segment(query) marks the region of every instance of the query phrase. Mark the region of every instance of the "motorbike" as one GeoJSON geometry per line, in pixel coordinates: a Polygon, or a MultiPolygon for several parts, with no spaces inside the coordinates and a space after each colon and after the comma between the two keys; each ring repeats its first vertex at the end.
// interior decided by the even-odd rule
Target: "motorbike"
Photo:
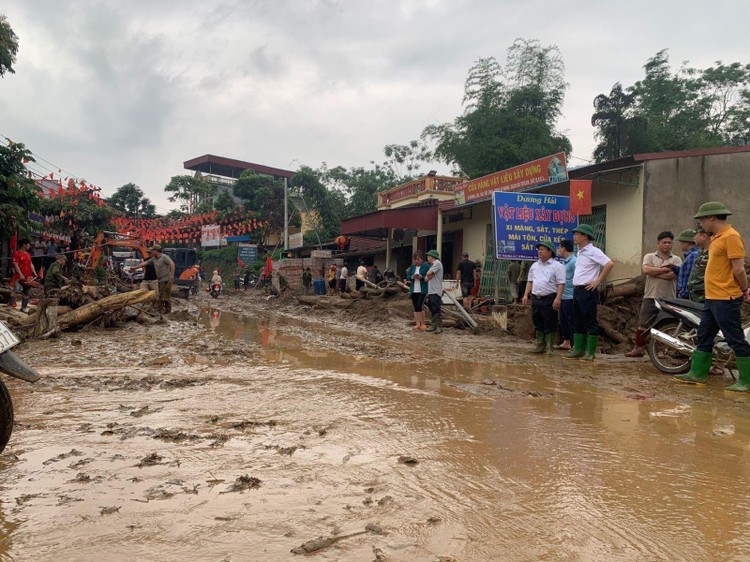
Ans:
{"type": "MultiPolygon", "coordinates": [[[[0,322],[0,371],[24,381],[33,383],[38,381],[41,377],[35,370],[29,367],[10,350],[21,342],[18,338],[4,323],[0,322]]],[[[14,423],[14,415],[11,397],[6,385],[0,379],[0,453],[4,450],[10,438],[14,423]]]]}
{"type": "Polygon", "coordinates": [[[218,298],[222,292],[222,288],[221,284],[217,283],[212,283],[210,287],[209,292],[213,299],[214,298],[218,298]]]}
{"type": "MultiPolygon", "coordinates": [[[[662,372],[669,374],[680,374],[688,372],[690,368],[690,358],[697,345],[697,332],[704,304],[682,299],[656,299],[655,303],[659,312],[650,330],[650,337],[647,347],[647,352],[653,365],[662,372]]],[[[731,375],[734,367],[734,354],[720,330],[714,341],[712,371],[727,369],[731,375]]],[[[746,338],[750,343],[750,323],[744,323],[743,328],[746,338]]]]}

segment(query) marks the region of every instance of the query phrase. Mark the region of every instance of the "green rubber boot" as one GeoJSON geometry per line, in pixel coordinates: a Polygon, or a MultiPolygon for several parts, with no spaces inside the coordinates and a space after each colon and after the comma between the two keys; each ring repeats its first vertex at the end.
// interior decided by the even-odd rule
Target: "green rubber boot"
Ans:
{"type": "Polygon", "coordinates": [[[692,353],[690,372],[683,374],[674,376],[674,379],[681,383],[699,385],[705,385],[708,378],[709,371],[712,363],[712,353],[697,350],[692,353]]]}
{"type": "Polygon", "coordinates": [[[535,333],[536,335],[536,346],[530,352],[534,354],[539,354],[544,353],[545,349],[546,349],[545,336],[543,332],[537,329],[535,333]]]}
{"type": "Polygon", "coordinates": [[[586,334],[581,334],[575,333],[573,340],[573,348],[567,353],[563,355],[563,359],[577,359],[583,357],[585,353],[586,339],[586,334]]]}
{"type": "Polygon", "coordinates": [[[442,328],[442,315],[437,313],[436,318],[436,326],[434,332],[436,334],[442,333],[443,329],[442,328]]]}
{"type": "Polygon", "coordinates": [[[737,392],[748,392],[750,389],[750,357],[737,357],[736,361],[739,372],[739,378],[734,384],[725,388],[724,391],[737,392]]]}
{"type": "Polygon", "coordinates": [[[545,337],[546,348],[545,353],[548,354],[554,354],[555,334],[556,333],[552,333],[550,334],[546,334],[545,337]]]}
{"type": "Polygon", "coordinates": [[[596,351],[599,337],[595,335],[588,335],[586,341],[586,351],[584,356],[578,360],[584,361],[593,362],[596,356],[596,351]]]}
{"type": "Polygon", "coordinates": [[[435,332],[437,328],[437,320],[436,316],[438,315],[433,314],[431,317],[430,325],[428,329],[425,331],[430,332],[435,332]]]}

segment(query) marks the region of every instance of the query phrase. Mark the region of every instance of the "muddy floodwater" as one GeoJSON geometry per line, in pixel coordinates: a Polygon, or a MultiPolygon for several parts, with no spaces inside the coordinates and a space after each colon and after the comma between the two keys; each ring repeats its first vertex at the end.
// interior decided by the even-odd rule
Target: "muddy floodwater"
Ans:
{"type": "Polygon", "coordinates": [[[750,397],[724,395],[720,380],[703,389],[677,386],[646,363],[600,360],[596,366],[527,354],[524,345],[477,345],[476,352],[447,356],[440,351],[456,339],[449,333],[431,338],[405,330],[398,340],[399,357],[377,358],[350,344],[367,337],[366,332],[342,331],[326,343],[316,340],[315,331],[333,329],[276,319],[253,319],[206,308],[196,311],[198,322],[172,321],[163,326],[136,326],[123,331],[84,332],[22,347],[18,353],[38,365],[45,378],[35,386],[9,380],[18,421],[10,445],[0,457],[0,560],[69,560],[250,561],[315,559],[355,561],[620,560],[750,560],[750,397]],[[313,553],[291,552],[306,543],[313,553]]]}

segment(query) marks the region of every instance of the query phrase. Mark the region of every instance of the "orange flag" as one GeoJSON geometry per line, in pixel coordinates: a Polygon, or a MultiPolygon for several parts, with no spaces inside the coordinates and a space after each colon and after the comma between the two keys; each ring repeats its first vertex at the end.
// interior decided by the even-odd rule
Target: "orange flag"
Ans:
{"type": "Polygon", "coordinates": [[[592,180],[570,180],[570,213],[577,215],[590,215],[592,212],[592,203],[591,194],[592,180]]]}

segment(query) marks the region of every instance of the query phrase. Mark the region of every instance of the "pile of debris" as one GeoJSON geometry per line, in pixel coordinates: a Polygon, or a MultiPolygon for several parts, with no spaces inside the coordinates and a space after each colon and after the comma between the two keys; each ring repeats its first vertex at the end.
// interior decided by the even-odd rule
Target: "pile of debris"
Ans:
{"type": "MultiPolygon", "coordinates": [[[[11,307],[0,307],[0,320],[11,328],[22,339],[50,337],[64,330],[76,329],[101,321],[106,327],[122,320],[122,313],[126,307],[131,307],[156,299],[156,291],[145,289],[132,290],[128,287],[121,287],[116,284],[100,285],[87,285],[78,280],[72,280],[69,284],[58,290],[53,291],[49,298],[41,298],[32,300],[27,313],[11,307]]],[[[0,288],[0,296],[7,298],[11,291],[7,288],[0,288]]]]}

